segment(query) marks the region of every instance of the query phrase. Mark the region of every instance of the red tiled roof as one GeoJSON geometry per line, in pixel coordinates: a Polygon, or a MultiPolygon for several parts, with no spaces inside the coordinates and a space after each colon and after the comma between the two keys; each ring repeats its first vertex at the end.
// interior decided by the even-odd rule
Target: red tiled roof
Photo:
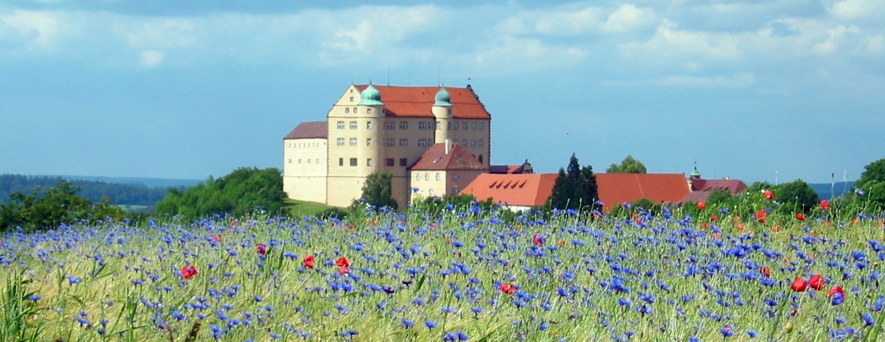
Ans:
{"type": "Polygon", "coordinates": [[[471,194],[480,201],[490,198],[497,203],[505,203],[509,205],[524,206],[542,206],[551,195],[557,174],[482,174],[462,190],[460,194],[471,194]]]}
{"type": "Polygon", "coordinates": [[[284,138],[284,140],[292,139],[315,138],[328,138],[328,126],[326,121],[313,121],[311,122],[302,122],[297,126],[288,134],[284,138]]]}
{"type": "MultiPolygon", "coordinates": [[[[380,92],[381,100],[385,106],[385,112],[386,116],[403,117],[424,117],[433,118],[431,108],[435,100],[435,96],[441,87],[413,87],[372,85],[380,92]]],[[[444,87],[451,97],[452,111],[453,117],[457,119],[489,119],[490,115],[471,88],[444,87]]],[[[355,85],[359,91],[363,91],[368,85],[355,85]]]]}
{"type": "Polygon", "coordinates": [[[609,211],[616,205],[625,202],[630,203],[642,198],[646,198],[656,203],[678,202],[688,195],[690,190],[684,174],[644,174],[622,173],[598,173],[594,175],[597,181],[599,200],[604,203],[603,211],[609,211]]]}
{"type": "Polygon", "coordinates": [[[740,180],[734,179],[690,179],[694,191],[711,192],[717,190],[728,190],[733,196],[738,194],[747,188],[746,184],[740,180]]]}
{"type": "Polygon", "coordinates": [[[445,151],[445,143],[437,143],[430,147],[418,160],[414,165],[409,168],[412,170],[487,170],[487,167],[481,163],[471,154],[459,144],[455,143],[451,143],[448,155],[445,151]]]}
{"type": "Polygon", "coordinates": [[[681,200],[679,202],[680,204],[684,204],[689,202],[698,203],[706,201],[709,196],[710,192],[704,191],[692,191],[681,200]]]}

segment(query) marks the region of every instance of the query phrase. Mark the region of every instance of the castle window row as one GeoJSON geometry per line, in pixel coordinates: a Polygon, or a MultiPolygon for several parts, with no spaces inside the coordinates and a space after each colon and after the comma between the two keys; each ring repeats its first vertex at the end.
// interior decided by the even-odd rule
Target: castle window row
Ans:
{"type": "Polygon", "coordinates": [[[291,143],[287,143],[287,147],[290,148],[308,148],[319,147],[320,143],[318,142],[304,143],[295,143],[289,142],[291,143]]]}
{"type": "MultiPolygon", "coordinates": [[[[391,167],[395,166],[394,164],[395,158],[385,158],[385,166],[391,167]]],[[[349,166],[356,167],[359,163],[357,158],[349,158],[349,166]]],[[[399,158],[399,166],[404,167],[408,165],[408,158],[399,158]]],[[[373,158],[366,158],[366,166],[370,167],[373,166],[373,158]]],[[[345,166],[345,158],[339,158],[339,166],[345,166]]],[[[301,158],[297,161],[301,164],[301,158]]],[[[316,162],[319,163],[319,159],[316,159],[316,162]]],[[[289,159],[289,164],[293,160],[289,159]]],[[[310,160],[307,162],[310,163],[310,160]]]]}
{"type": "MultiPolygon", "coordinates": [[[[315,164],[320,164],[320,158],[316,158],[314,159],[307,158],[306,160],[306,164],[311,164],[313,160],[315,164]]],[[[298,164],[302,164],[302,159],[298,158],[297,161],[298,164]]],[[[291,164],[293,163],[293,159],[289,158],[291,159],[288,159],[288,163],[291,164]]]]}
{"type": "MultiPolygon", "coordinates": [[[[483,139],[478,140],[474,139],[471,140],[463,139],[459,142],[463,147],[480,148],[484,148],[485,143],[483,139]]],[[[429,147],[434,145],[434,139],[418,139],[418,147],[429,147]]],[[[393,147],[397,146],[397,140],[393,138],[387,138],[385,141],[385,147],[393,147]]],[[[336,146],[345,146],[345,138],[336,138],[336,146]]],[[[399,139],[399,146],[404,147],[408,147],[408,139],[399,139]]],[[[357,146],[358,144],[357,138],[349,138],[349,146],[357,146]]],[[[366,138],[366,146],[373,146],[372,138],[366,138]]],[[[456,139],[454,142],[458,142],[456,139]]]]}
{"type": "MultiPolygon", "coordinates": [[[[446,130],[452,130],[456,131],[461,130],[465,131],[469,130],[476,131],[485,131],[485,122],[464,122],[447,122],[446,130]]],[[[441,130],[442,126],[440,121],[420,121],[418,124],[418,130],[441,130]]],[[[384,128],[387,130],[395,130],[397,126],[397,121],[387,120],[384,124],[384,128]]],[[[408,130],[409,126],[408,121],[399,121],[399,130],[408,130]]],[[[345,121],[336,121],[336,128],[339,130],[344,130],[346,126],[345,121]]],[[[358,129],[358,121],[349,121],[349,128],[353,130],[358,129]]],[[[373,130],[373,121],[366,121],[366,130],[373,130]]]]}

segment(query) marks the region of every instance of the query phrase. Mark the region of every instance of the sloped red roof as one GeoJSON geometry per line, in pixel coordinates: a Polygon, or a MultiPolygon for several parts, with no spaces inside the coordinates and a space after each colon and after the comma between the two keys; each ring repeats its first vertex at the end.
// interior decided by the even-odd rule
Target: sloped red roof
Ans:
{"type": "Polygon", "coordinates": [[[284,138],[284,140],[291,139],[318,138],[328,138],[328,126],[326,121],[313,121],[311,122],[302,122],[297,126],[288,134],[284,138]]]}
{"type": "Polygon", "coordinates": [[[490,198],[497,203],[505,203],[509,205],[524,206],[542,206],[551,195],[557,174],[482,174],[461,191],[461,194],[471,194],[479,201],[490,198]]]}
{"type": "Polygon", "coordinates": [[[458,143],[451,143],[449,153],[446,155],[445,147],[445,143],[437,143],[430,147],[418,160],[414,165],[409,168],[412,170],[487,170],[487,167],[481,163],[470,153],[458,143]]]}
{"type": "MultiPolygon", "coordinates": [[[[382,86],[372,84],[380,93],[386,116],[401,117],[424,117],[433,118],[431,108],[435,101],[435,96],[441,87],[382,86]]],[[[489,119],[490,115],[471,88],[459,88],[445,86],[446,91],[451,95],[452,113],[455,119],[489,119]]],[[[354,85],[359,91],[363,91],[368,85],[354,85]]]]}
{"type": "Polygon", "coordinates": [[[644,174],[622,173],[598,173],[594,175],[597,181],[599,200],[603,202],[603,211],[609,211],[617,205],[625,202],[630,203],[642,198],[646,198],[656,203],[662,203],[679,202],[691,192],[685,176],[681,174],[644,174]]]}
{"type": "Polygon", "coordinates": [[[489,168],[489,172],[495,174],[522,174],[524,170],[524,165],[491,165],[489,168]]]}
{"type": "Polygon", "coordinates": [[[728,190],[733,196],[738,194],[747,188],[746,184],[740,180],[734,179],[690,179],[694,191],[711,192],[717,190],[728,190]]]}

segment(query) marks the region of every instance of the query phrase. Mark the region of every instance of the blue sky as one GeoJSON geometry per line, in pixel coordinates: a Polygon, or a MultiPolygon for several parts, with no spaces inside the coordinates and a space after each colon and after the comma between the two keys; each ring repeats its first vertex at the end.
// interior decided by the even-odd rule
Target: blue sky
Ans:
{"type": "Polygon", "coordinates": [[[800,178],[812,182],[858,178],[865,165],[885,156],[882,140],[885,127],[885,2],[880,0],[617,1],[567,2],[366,2],[236,1],[4,1],[0,6],[0,173],[49,174],[203,179],[226,174],[239,166],[282,167],[282,137],[301,121],[321,120],[348,84],[437,85],[465,86],[468,79],[492,115],[492,164],[532,162],[538,172],[554,172],[566,164],[572,152],[598,172],[630,155],[644,163],[650,172],[689,173],[695,160],[704,177],[730,177],[753,181],[784,182],[800,178]]]}

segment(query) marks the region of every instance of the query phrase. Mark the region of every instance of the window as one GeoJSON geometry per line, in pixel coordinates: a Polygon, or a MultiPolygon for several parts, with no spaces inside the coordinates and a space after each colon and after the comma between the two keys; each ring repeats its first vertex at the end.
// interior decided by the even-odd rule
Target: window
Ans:
{"type": "Polygon", "coordinates": [[[350,113],[350,108],[345,108],[345,113],[350,113]]]}
{"type": "Polygon", "coordinates": [[[399,146],[403,147],[407,146],[407,139],[400,139],[399,142],[399,146]]]}
{"type": "Polygon", "coordinates": [[[316,158],[316,164],[319,164],[320,163],[320,159],[318,158],[316,158]]]}
{"type": "Polygon", "coordinates": [[[471,140],[471,147],[473,148],[477,147],[477,140],[473,139],[475,140],[471,140]]]}
{"type": "Polygon", "coordinates": [[[357,162],[358,164],[357,158],[350,158],[350,166],[357,166],[357,162]]]}
{"type": "Polygon", "coordinates": [[[372,112],[372,108],[367,108],[367,113],[371,113],[372,112]]]}
{"type": "Polygon", "coordinates": [[[418,129],[421,130],[426,130],[427,128],[426,122],[421,121],[420,123],[419,121],[419,125],[418,129]]]}
{"type": "Polygon", "coordinates": [[[395,146],[395,139],[391,138],[387,138],[389,139],[386,139],[386,146],[395,146]]]}
{"type": "Polygon", "coordinates": [[[481,155],[479,155],[478,160],[480,163],[483,163],[483,156],[481,155]]]}
{"type": "Polygon", "coordinates": [[[292,159],[288,159],[288,163],[291,164],[292,163],[292,159]]]}
{"type": "Polygon", "coordinates": [[[372,138],[367,138],[366,141],[366,146],[372,146],[372,138]]]}
{"type": "Polygon", "coordinates": [[[302,163],[302,159],[298,159],[298,164],[301,164],[302,163]]]}
{"type": "Polygon", "coordinates": [[[350,124],[350,129],[357,129],[358,125],[357,127],[357,122],[355,121],[351,121],[350,124]]]}
{"type": "Polygon", "coordinates": [[[460,174],[456,173],[453,176],[453,180],[456,181],[460,180],[460,174]]]}
{"type": "Polygon", "coordinates": [[[418,173],[417,172],[415,176],[417,181],[420,181],[421,179],[421,174],[418,173]]]}
{"type": "Polygon", "coordinates": [[[418,142],[418,146],[421,147],[425,147],[425,139],[419,139],[418,142]]]}
{"type": "Polygon", "coordinates": [[[435,177],[437,181],[441,180],[441,173],[436,173],[435,177]]]}
{"type": "Polygon", "coordinates": [[[439,130],[440,130],[442,126],[440,121],[436,121],[435,126],[436,124],[436,129],[439,130]]]}
{"type": "Polygon", "coordinates": [[[385,128],[388,130],[394,130],[395,128],[395,122],[393,121],[386,121],[385,124],[385,128]]]}
{"type": "Polygon", "coordinates": [[[358,107],[354,107],[353,109],[353,113],[357,113],[358,111],[358,107]]]}
{"type": "Polygon", "coordinates": [[[373,125],[373,122],[371,121],[367,121],[367,130],[371,130],[373,125]]]}
{"type": "Polygon", "coordinates": [[[478,145],[480,148],[484,147],[484,140],[480,139],[478,143],[478,145]]]}
{"type": "Polygon", "coordinates": [[[355,138],[350,138],[349,143],[350,146],[356,146],[357,144],[357,139],[355,138]]]}
{"type": "Polygon", "coordinates": [[[408,122],[406,121],[400,121],[399,128],[401,130],[407,130],[408,128],[408,122]]]}
{"type": "Polygon", "coordinates": [[[344,138],[337,138],[337,146],[344,146],[345,144],[344,138]]]}
{"type": "Polygon", "coordinates": [[[307,160],[306,158],[307,164],[311,164],[311,159],[308,158],[307,160]]]}
{"type": "Polygon", "coordinates": [[[482,131],[484,130],[484,124],[485,123],[481,122],[479,124],[479,130],[482,131]]]}
{"type": "Polygon", "coordinates": [[[344,164],[344,160],[343,158],[339,158],[339,166],[343,166],[344,164]]]}
{"type": "Polygon", "coordinates": [[[467,147],[468,141],[466,139],[462,139],[461,141],[461,145],[464,147],[467,147]]]}
{"type": "Polygon", "coordinates": [[[433,189],[428,189],[428,193],[432,195],[434,193],[433,189]]]}
{"type": "Polygon", "coordinates": [[[425,173],[424,175],[424,179],[426,180],[430,180],[430,177],[429,173],[425,173]]]}
{"type": "Polygon", "coordinates": [[[367,158],[367,162],[366,165],[370,167],[373,165],[373,161],[372,158],[367,158]]]}
{"type": "Polygon", "coordinates": [[[462,125],[462,130],[468,130],[468,122],[463,122],[462,125]]]}
{"type": "Polygon", "coordinates": [[[349,98],[350,102],[354,102],[354,97],[352,96],[349,98]]]}
{"type": "Polygon", "coordinates": [[[343,130],[345,127],[344,121],[338,121],[337,124],[337,129],[343,130]]]}
{"type": "Polygon", "coordinates": [[[453,130],[455,130],[455,131],[459,130],[459,124],[456,122],[454,122],[453,125],[453,130]]]}
{"type": "Polygon", "coordinates": [[[452,130],[452,124],[451,122],[447,122],[447,130],[452,130]]]}
{"type": "Polygon", "coordinates": [[[473,122],[475,123],[471,123],[471,130],[477,130],[477,123],[473,122]]]}
{"type": "Polygon", "coordinates": [[[392,158],[386,158],[385,161],[385,166],[389,167],[393,167],[394,165],[394,159],[392,158]]]}
{"type": "Polygon", "coordinates": [[[400,158],[399,161],[399,166],[405,167],[406,165],[407,167],[407,158],[400,158]]]}

